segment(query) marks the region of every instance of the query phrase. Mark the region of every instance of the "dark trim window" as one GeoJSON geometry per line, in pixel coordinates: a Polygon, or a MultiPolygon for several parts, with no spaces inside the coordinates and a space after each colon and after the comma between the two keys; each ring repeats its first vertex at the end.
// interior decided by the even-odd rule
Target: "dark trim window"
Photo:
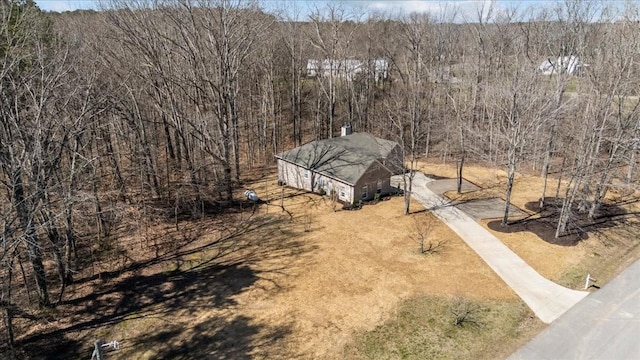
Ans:
{"type": "Polygon", "coordinates": [[[362,187],[362,193],[361,191],[362,199],[366,199],[368,196],[368,186],[366,185],[362,187]]]}

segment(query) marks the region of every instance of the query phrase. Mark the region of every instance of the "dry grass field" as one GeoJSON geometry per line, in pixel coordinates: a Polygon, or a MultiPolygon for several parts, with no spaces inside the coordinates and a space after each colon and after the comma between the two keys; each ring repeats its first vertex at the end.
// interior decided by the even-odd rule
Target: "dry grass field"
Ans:
{"type": "MultiPolygon", "coordinates": [[[[467,299],[506,303],[523,308],[515,294],[446,226],[436,223],[428,239],[445,241],[437,253],[426,255],[419,252],[419,243],[412,234],[415,218],[430,216],[416,203],[412,208],[414,215],[402,216],[402,198],[398,197],[356,211],[332,210],[331,202],[317,195],[307,194],[288,189],[285,194],[284,208],[293,215],[291,219],[280,207],[279,190],[274,186],[275,178],[271,176],[251,186],[259,195],[269,197],[271,205],[264,205],[250,218],[242,220],[249,223],[255,221],[262,225],[233,240],[237,249],[215,259],[222,267],[234,264],[236,274],[228,281],[243,283],[234,288],[222,304],[181,309],[174,314],[165,312],[162,317],[148,316],[127,318],[104,334],[105,338],[136,339],[134,343],[124,341],[118,356],[125,358],[193,358],[194,352],[212,358],[343,358],[347,347],[351,356],[358,357],[355,335],[368,331],[393,318],[404,301],[425,296],[439,296],[444,299],[452,299],[457,296],[467,299]],[[148,329],[160,330],[149,336],[148,329]]],[[[192,255],[187,266],[197,268],[210,257],[209,251],[192,255]]],[[[527,317],[531,316],[526,309],[520,309],[527,317]]]]}
{"type": "MultiPolygon", "coordinates": [[[[173,223],[150,224],[145,230],[132,231],[120,243],[122,256],[94,272],[111,274],[91,284],[71,290],[79,300],[69,302],[63,310],[73,315],[55,325],[60,330],[50,332],[63,343],[78,346],[77,357],[90,357],[92,339],[119,339],[122,347],[110,358],[131,359],[293,359],[393,359],[400,358],[483,359],[503,358],[545,327],[494,272],[447,227],[439,222],[414,201],[409,216],[402,215],[402,197],[394,197],[352,212],[334,208],[329,200],[318,195],[277,187],[274,173],[266,171],[245,187],[254,189],[267,203],[237,213],[180,223],[177,229],[173,223]],[[426,242],[443,243],[434,253],[422,254],[415,230],[416,221],[433,223],[426,242]],[[455,327],[455,313],[462,308],[472,309],[470,321],[455,327]],[[139,239],[157,236],[158,249],[138,248],[139,239]],[[145,264],[112,274],[109,270],[128,263],[145,264]]],[[[622,239],[616,227],[600,229],[599,233],[571,246],[550,243],[527,231],[506,232],[491,226],[491,220],[484,220],[483,224],[544,276],[577,289],[587,270],[602,284],[638,255],[637,238],[622,239]]],[[[504,175],[501,171],[468,165],[465,177],[484,189],[464,197],[500,197],[504,175]]],[[[524,210],[526,202],[536,201],[537,178],[519,174],[514,191],[514,204],[524,210]]],[[[425,173],[450,178],[456,174],[453,166],[424,163],[425,173]]]]}

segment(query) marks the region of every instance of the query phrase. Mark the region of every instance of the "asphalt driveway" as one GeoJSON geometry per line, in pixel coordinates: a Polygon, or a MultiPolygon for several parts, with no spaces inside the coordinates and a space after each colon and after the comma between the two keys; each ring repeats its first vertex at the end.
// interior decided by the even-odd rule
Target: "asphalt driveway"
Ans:
{"type": "Polygon", "coordinates": [[[512,360],[600,359],[640,359],[640,260],[638,260],[618,276],[579,303],[527,344],[507,359],[512,360]]]}

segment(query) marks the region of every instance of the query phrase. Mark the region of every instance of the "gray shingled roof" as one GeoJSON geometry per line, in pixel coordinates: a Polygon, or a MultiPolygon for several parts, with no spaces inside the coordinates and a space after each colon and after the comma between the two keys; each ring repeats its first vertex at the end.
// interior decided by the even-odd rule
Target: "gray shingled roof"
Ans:
{"type": "Polygon", "coordinates": [[[392,141],[381,139],[365,133],[354,133],[350,135],[311,142],[294,149],[275,155],[278,158],[342,181],[354,185],[367,170],[373,162],[385,159],[397,144],[392,141]]]}

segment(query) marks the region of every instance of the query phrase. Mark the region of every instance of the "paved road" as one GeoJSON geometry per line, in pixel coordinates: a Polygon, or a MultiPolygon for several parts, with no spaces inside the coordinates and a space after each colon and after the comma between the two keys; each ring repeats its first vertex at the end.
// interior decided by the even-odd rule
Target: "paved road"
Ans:
{"type": "Polygon", "coordinates": [[[580,302],[531,341],[507,359],[512,360],[581,359],[585,360],[608,359],[614,360],[631,359],[640,359],[640,259],[622,273],[604,286],[580,302]]]}
{"type": "Polygon", "coordinates": [[[572,290],[561,286],[544,278],[499,240],[470,217],[450,204],[444,199],[428,189],[427,183],[433,180],[418,172],[414,176],[412,196],[424,206],[431,211],[463,239],[517,294],[544,323],[551,323],[586,296],[588,292],[572,290]]]}

